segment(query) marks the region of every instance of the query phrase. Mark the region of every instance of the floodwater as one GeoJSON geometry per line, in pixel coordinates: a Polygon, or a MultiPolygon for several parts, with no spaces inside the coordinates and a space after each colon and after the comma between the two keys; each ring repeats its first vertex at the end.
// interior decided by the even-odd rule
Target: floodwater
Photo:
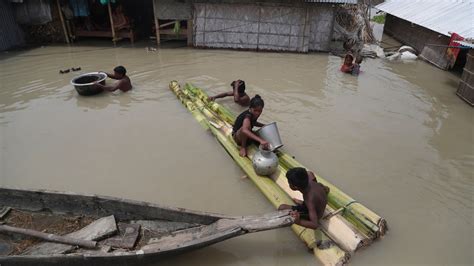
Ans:
{"type": "MultiPolygon", "coordinates": [[[[387,62],[379,59],[369,59],[362,64],[363,72],[358,78],[338,72],[342,59],[328,54],[298,54],[242,52],[223,50],[199,50],[184,48],[163,48],[155,52],[146,50],[144,45],[110,48],[108,42],[73,47],[53,46],[0,54],[0,186],[75,191],[122,197],[205,211],[242,215],[270,212],[273,208],[249,180],[242,179],[243,173],[209,133],[205,132],[169,90],[168,83],[174,79],[191,82],[214,93],[228,90],[231,80],[245,79],[249,94],[261,94],[266,104],[261,120],[265,122],[277,121],[286,151],[296,156],[299,161],[387,219],[390,229],[385,238],[355,254],[350,262],[354,265],[380,265],[421,264],[436,265],[473,264],[473,202],[474,134],[473,109],[455,95],[459,77],[420,61],[408,64],[387,62]],[[59,74],[60,69],[80,66],[83,72],[111,69],[120,64],[127,66],[134,89],[127,93],[105,93],[95,97],[79,97],[69,82],[78,72],[59,74]]],[[[166,265],[313,265],[316,261],[290,229],[286,228],[237,238],[167,260],[166,265]]],[[[228,98],[219,101],[237,111],[241,110],[228,98]]]]}

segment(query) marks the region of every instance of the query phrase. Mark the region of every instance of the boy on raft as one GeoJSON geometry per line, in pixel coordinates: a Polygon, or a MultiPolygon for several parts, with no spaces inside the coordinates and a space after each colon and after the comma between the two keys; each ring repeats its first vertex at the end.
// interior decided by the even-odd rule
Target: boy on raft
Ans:
{"type": "Polygon", "coordinates": [[[295,199],[293,200],[298,204],[295,206],[284,204],[280,205],[278,209],[280,210],[291,209],[291,214],[295,219],[295,224],[308,228],[315,229],[318,227],[320,219],[322,219],[327,203],[327,197],[329,193],[329,188],[320,183],[318,183],[313,173],[301,167],[295,167],[287,171],[286,176],[291,189],[295,191],[300,191],[303,195],[303,201],[295,199]]]}
{"type": "Polygon", "coordinates": [[[251,144],[252,141],[257,142],[265,148],[269,149],[269,143],[254,133],[253,133],[252,129],[254,126],[261,127],[265,125],[257,121],[263,110],[264,104],[263,99],[259,95],[255,95],[250,101],[249,109],[241,113],[236,119],[233,128],[232,135],[234,140],[240,147],[240,156],[245,157],[247,154],[247,146],[251,144]]]}
{"type": "Polygon", "coordinates": [[[233,96],[234,98],[234,102],[242,106],[248,106],[250,101],[250,97],[245,93],[245,82],[242,80],[236,80],[231,83],[231,85],[233,89],[232,91],[228,92],[221,93],[217,95],[209,97],[208,100],[213,101],[219,98],[223,98],[229,96],[233,96]]]}

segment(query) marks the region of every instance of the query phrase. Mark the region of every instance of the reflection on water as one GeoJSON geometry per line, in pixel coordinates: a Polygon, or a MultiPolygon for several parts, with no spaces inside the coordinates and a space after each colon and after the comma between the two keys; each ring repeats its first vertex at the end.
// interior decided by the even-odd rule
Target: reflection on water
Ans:
{"type": "MultiPolygon", "coordinates": [[[[200,210],[233,214],[263,213],[274,209],[248,180],[241,180],[242,172],[213,138],[198,125],[167,87],[170,80],[188,81],[207,89],[212,94],[229,90],[231,80],[245,79],[249,95],[260,94],[266,103],[261,119],[265,122],[277,121],[286,150],[311,169],[330,180],[346,192],[388,219],[391,230],[386,238],[354,256],[353,263],[357,265],[378,264],[472,264],[472,234],[474,149],[472,109],[455,95],[458,77],[420,61],[409,64],[391,63],[376,59],[363,61],[361,76],[355,77],[339,72],[341,58],[325,54],[292,54],[239,52],[219,50],[161,49],[153,53],[142,47],[112,47],[95,46],[48,47],[0,54],[0,185],[29,188],[44,188],[111,195],[200,210]],[[134,87],[129,93],[104,93],[91,97],[80,97],[68,82],[76,75],[91,71],[111,71],[115,65],[125,65],[134,87]],[[59,69],[81,67],[82,71],[59,75],[59,69]]],[[[315,260],[288,228],[235,239],[167,260],[166,264],[184,264],[269,265],[311,265],[315,260]]],[[[237,113],[244,110],[228,98],[218,100],[237,113]]]]}

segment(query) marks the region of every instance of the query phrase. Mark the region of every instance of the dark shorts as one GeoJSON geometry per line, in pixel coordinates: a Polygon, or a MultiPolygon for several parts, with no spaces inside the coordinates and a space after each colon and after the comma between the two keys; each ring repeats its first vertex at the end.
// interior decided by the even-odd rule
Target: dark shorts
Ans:
{"type": "MultiPolygon", "coordinates": [[[[249,145],[254,144],[258,147],[259,147],[260,143],[259,142],[249,138],[247,138],[246,145],[246,147],[251,146],[249,145]]],[[[236,132],[232,132],[232,136],[235,142],[235,136],[236,132]]]]}

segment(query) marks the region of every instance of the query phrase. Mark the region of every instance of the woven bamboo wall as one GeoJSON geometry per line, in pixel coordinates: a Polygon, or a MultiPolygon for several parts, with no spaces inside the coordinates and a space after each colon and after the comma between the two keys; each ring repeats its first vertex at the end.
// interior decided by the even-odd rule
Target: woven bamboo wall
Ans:
{"type": "Polygon", "coordinates": [[[467,58],[466,62],[460,82],[458,87],[457,94],[460,97],[467,102],[472,106],[474,106],[474,49],[470,49],[468,55],[467,53],[467,58]]]}
{"type": "Polygon", "coordinates": [[[13,10],[10,2],[2,0],[0,0],[0,51],[6,50],[16,46],[20,46],[24,44],[24,34],[22,30],[15,20],[13,10]]]}
{"type": "Polygon", "coordinates": [[[328,51],[332,32],[333,8],[329,5],[295,5],[291,6],[282,4],[226,4],[204,3],[194,3],[194,46],[199,47],[280,51],[307,52],[311,50],[322,51],[328,51]]]}

